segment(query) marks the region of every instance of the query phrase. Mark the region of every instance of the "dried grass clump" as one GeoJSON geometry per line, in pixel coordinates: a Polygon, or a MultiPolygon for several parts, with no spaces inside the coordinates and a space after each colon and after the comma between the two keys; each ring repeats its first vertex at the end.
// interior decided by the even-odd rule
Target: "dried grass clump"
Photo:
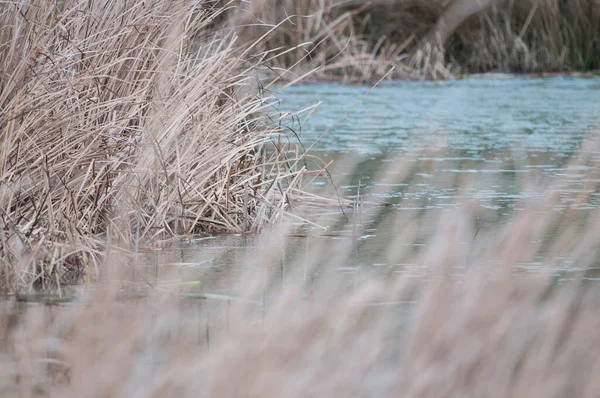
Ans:
{"type": "Polygon", "coordinates": [[[271,97],[245,93],[252,82],[252,47],[234,48],[236,36],[210,26],[224,9],[208,1],[158,0],[140,2],[88,1],[70,0],[55,2],[33,0],[0,4],[0,228],[0,277],[2,289],[41,287],[79,277],[84,266],[92,265],[87,274],[92,279],[100,275],[100,256],[109,229],[116,240],[136,246],[167,236],[199,233],[256,231],[281,217],[289,206],[289,190],[299,185],[302,168],[288,154],[291,149],[287,141],[274,145],[274,138],[281,132],[278,117],[268,113],[271,97]]]}

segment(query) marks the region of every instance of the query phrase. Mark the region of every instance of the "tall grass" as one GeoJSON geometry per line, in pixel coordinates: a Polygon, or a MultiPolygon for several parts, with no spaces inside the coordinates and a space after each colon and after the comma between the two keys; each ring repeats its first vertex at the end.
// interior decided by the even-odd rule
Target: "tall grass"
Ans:
{"type": "MultiPolygon", "coordinates": [[[[84,285],[68,305],[31,304],[23,301],[34,296],[11,296],[0,302],[0,394],[8,396],[396,396],[595,396],[600,386],[596,374],[600,366],[598,290],[583,278],[595,261],[600,246],[597,213],[553,212],[553,198],[514,214],[511,223],[474,234],[477,205],[469,204],[425,218],[440,221],[423,252],[408,251],[423,218],[396,214],[385,255],[391,263],[409,260],[424,273],[418,279],[406,272],[360,278],[338,272],[356,252],[357,240],[307,237],[307,246],[284,264],[293,227],[286,222],[268,230],[264,225],[284,220],[303,172],[300,156],[281,135],[280,117],[269,111],[270,96],[246,94],[255,59],[271,61],[284,50],[258,49],[259,43],[235,47],[237,36],[214,28],[224,8],[176,0],[133,2],[80,2],[66,0],[57,4],[39,1],[2,3],[0,106],[0,203],[2,279],[4,289],[23,290],[53,285],[84,267],[88,277],[104,282],[84,285]],[[211,287],[186,283],[177,273],[151,281],[140,264],[138,283],[131,282],[129,265],[147,245],[172,236],[220,231],[251,232],[266,229],[257,245],[271,248],[244,257],[245,272],[237,277],[228,296],[212,294],[211,287]],[[536,257],[542,249],[547,255],[544,265],[533,276],[519,269],[519,263],[536,257]],[[568,265],[580,270],[572,280],[558,279],[554,267],[568,265]],[[550,231],[558,231],[549,243],[543,237],[550,231]]],[[[592,142],[573,163],[598,171],[597,143],[592,142]]],[[[352,233],[360,234],[367,222],[380,216],[380,207],[365,205],[352,233]]],[[[586,201],[597,189],[597,178],[592,178],[576,201],[586,201]]],[[[386,173],[401,181],[407,173],[391,162],[386,173]]]]}
{"type": "Polygon", "coordinates": [[[375,80],[385,75],[396,78],[418,78],[418,71],[401,61],[407,56],[403,52],[413,39],[406,40],[408,36],[392,44],[387,38],[387,33],[375,38],[370,34],[372,28],[370,19],[360,17],[361,13],[373,9],[373,4],[365,2],[338,2],[331,0],[286,1],[271,2],[262,0],[248,3],[243,7],[232,9],[228,17],[229,25],[237,27],[241,37],[250,38],[259,37],[272,26],[276,28],[273,34],[259,43],[261,49],[283,53],[270,63],[275,71],[287,79],[304,75],[307,71],[311,71],[309,78],[324,80],[339,80],[350,82],[375,80]]]}
{"type": "Polygon", "coordinates": [[[600,21],[600,9],[597,2],[585,0],[565,1],[551,0],[541,1],[509,2],[505,7],[497,7],[467,23],[456,34],[453,41],[448,44],[447,52],[463,69],[473,72],[497,71],[520,72],[554,72],[600,70],[600,33],[597,28],[600,21]]]}
{"type": "Polygon", "coordinates": [[[395,1],[380,0],[370,2],[358,1],[337,2],[333,1],[270,2],[266,1],[250,2],[245,9],[235,9],[229,19],[234,24],[241,25],[242,37],[256,37],[266,30],[265,22],[276,27],[275,34],[261,43],[262,48],[286,53],[271,65],[280,70],[282,75],[297,76],[316,69],[312,76],[321,79],[352,82],[373,81],[389,72],[388,77],[415,79],[444,79],[460,73],[497,72],[562,72],[585,71],[600,69],[598,45],[600,41],[598,30],[599,8],[594,0],[561,1],[557,0],[496,1],[492,6],[458,23],[440,49],[427,38],[435,37],[434,28],[448,5],[448,1],[401,0],[395,1]]]}
{"type": "Polygon", "coordinates": [[[0,225],[0,286],[9,290],[56,285],[59,281],[78,279],[87,265],[86,275],[93,280],[100,276],[101,255],[109,229],[116,240],[129,243],[131,251],[171,236],[200,233],[256,231],[281,217],[289,207],[292,189],[300,185],[302,169],[288,141],[276,138],[281,131],[279,116],[270,111],[274,98],[250,89],[257,63],[252,45],[235,47],[237,37],[230,31],[216,31],[212,23],[225,9],[207,1],[160,0],[139,2],[89,1],[68,0],[59,2],[31,1],[0,3],[0,225]]]}
{"type": "MultiPolygon", "coordinates": [[[[571,280],[557,278],[554,267],[569,264],[583,270],[594,263],[599,244],[597,212],[580,217],[568,209],[563,215],[551,209],[555,199],[549,196],[544,204],[526,205],[512,215],[512,222],[474,234],[476,207],[469,204],[433,215],[439,222],[425,249],[415,255],[405,250],[413,242],[415,229],[428,219],[397,214],[390,232],[386,256],[391,263],[408,259],[424,274],[416,279],[410,271],[360,278],[335,271],[354,255],[355,239],[330,240],[313,237],[313,244],[282,267],[282,253],[292,249],[288,243],[289,226],[283,225],[260,236],[259,247],[271,247],[243,258],[246,268],[229,290],[232,296],[210,296],[210,285],[195,293],[173,284],[174,275],[147,288],[144,300],[120,295],[124,256],[112,248],[106,265],[116,270],[110,282],[82,294],[79,301],[67,306],[28,305],[17,302],[5,302],[4,341],[0,361],[4,366],[0,386],[4,395],[39,396],[297,396],[405,396],[410,397],[517,396],[594,396],[598,390],[600,298],[596,284],[581,283],[585,271],[571,280]],[[551,226],[559,228],[543,266],[533,274],[519,269],[519,264],[536,257],[551,226]]],[[[587,148],[572,166],[593,165],[597,160],[584,158],[598,147],[587,148]]],[[[377,207],[364,207],[365,222],[379,214],[377,207]]],[[[392,164],[385,172],[395,171],[401,180],[403,170],[392,164]]]]}

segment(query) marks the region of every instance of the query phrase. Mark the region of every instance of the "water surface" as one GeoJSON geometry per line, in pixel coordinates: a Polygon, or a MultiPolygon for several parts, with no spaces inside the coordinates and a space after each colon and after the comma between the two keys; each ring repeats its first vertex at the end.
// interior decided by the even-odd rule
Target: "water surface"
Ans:
{"type": "MultiPolygon", "coordinates": [[[[348,222],[340,221],[340,208],[313,209],[312,220],[328,227],[327,231],[305,226],[304,235],[290,238],[290,247],[280,249],[281,263],[277,272],[284,276],[292,259],[312,250],[323,250],[324,267],[352,278],[375,274],[400,273],[420,277],[427,275],[427,269],[412,261],[418,252],[429,245],[429,240],[439,227],[439,221],[444,212],[454,212],[464,201],[474,201],[481,212],[474,225],[472,239],[476,239],[478,233],[510,221],[510,216],[525,206],[546,201],[550,195],[556,196],[551,206],[542,211],[571,212],[582,218],[598,206],[600,195],[598,190],[600,155],[596,146],[584,145],[599,126],[600,79],[564,78],[516,78],[512,79],[474,79],[443,82],[390,82],[375,88],[334,84],[309,84],[286,89],[277,108],[282,112],[304,109],[318,103],[308,118],[289,124],[310,151],[326,161],[352,160],[355,168],[330,168],[339,193],[344,198],[385,204],[374,220],[366,224],[354,208],[345,209],[348,222]],[[351,255],[336,259],[336,240],[349,239],[353,241],[351,255]],[[389,247],[395,245],[406,246],[404,261],[390,261],[389,247]],[[585,155],[587,161],[573,161],[575,154],[585,155]],[[409,236],[399,236],[410,227],[414,230],[409,236]],[[397,227],[403,221],[406,228],[397,227]]],[[[258,256],[266,249],[253,237],[229,236],[209,238],[171,250],[159,256],[159,263],[178,262],[184,264],[181,272],[185,277],[199,280],[209,290],[226,292],[231,283],[247,266],[247,256],[258,256]]],[[[544,252],[522,264],[524,273],[539,269],[546,260],[544,252]]],[[[557,274],[566,275],[579,269],[567,259],[554,261],[557,274]]],[[[310,188],[331,194],[335,193],[324,179],[316,179],[310,188]]],[[[458,245],[469,245],[469,241],[458,241],[458,245]]]]}
{"type": "Polygon", "coordinates": [[[516,78],[512,79],[471,79],[442,82],[397,82],[385,83],[369,92],[370,87],[335,84],[314,84],[287,88],[283,96],[284,109],[299,109],[320,102],[321,104],[302,126],[301,137],[305,143],[311,143],[320,137],[315,149],[332,152],[355,151],[362,154],[376,154],[427,148],[432,139],[443,137],[447,139],[448,148],[474,160],[499,158],[506,149],[530,152],[549,152],[553,155],[549,160],[557,162],[562,158],[570,156],[579,146],[582,138],[598,124],[600,92],[600,79],[564,78],[516,78]],[[354,105],[353,109],[340,120],[336,120],[354,105]]]}

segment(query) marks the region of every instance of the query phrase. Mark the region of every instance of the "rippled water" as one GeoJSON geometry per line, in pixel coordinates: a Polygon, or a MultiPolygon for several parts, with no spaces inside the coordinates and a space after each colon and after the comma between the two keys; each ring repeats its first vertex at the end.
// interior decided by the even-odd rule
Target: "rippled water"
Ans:
{"type": "MultiPolygon", "coordinates": [[[[545,79],[516,78],[512,79],[477,79],[435,83],[427,82],[397,82],[385,84],[370,91],[368,87],[325,84],[300,86],[287,89],[282,103],[284,109],[301,109],[318,102],[322,102],[297,131],[304,143],[328,158],[350,153],[360,156],[361,163],[358,178],[367,185],[380,186],[386,184],[385,177],[373,180],[376,171],[383,163],[410,153],[419,154],[414,160],[418,165],[411,185],[420,187],[416,190],[401,186],[387,192],[391,197],[400,196],[409,202],[422,198],[428,207],[450,205],[458,200],[474,197],[483,201],[482,205],[497,209],[515,207],[518,201],[526,197],[543,199],[550,191],[538,192],[524,190],[521,181],[532,176],[538,178],[567,177],[551,190],[560,194],[563,206],[570,205],[574,195],[586,190],[585,186],[597,181],[596,168],[588,165],[568,165],[568,161],[580,148],[585,139],[599,127],[600,79],[561,78],[545,79]],[[466,178],[476,179],[477,183],[473,189],[460,189],[455,182],[466,178]],[[427,150],[440,143],[446,150],[431,155],[427,150]],[[337,120],[356,103],[355,107],[341,119],[337,120]]],[[[592,198],[581,207],[597,206],[598,194],[592,194],[592,198]]],[[[347,195],[357,189],[355,185],[345,186],[347,195]]],[[[590,153],[593,159],[600,159],[600,153],[590,153]]],[[[415,208],[412,202],[407,208],[415,208]]]]}
{"type": "Polygon", "coordinates": [[[549,162],[557,163],[577,149],[582,138],[599,123],[600,79],[557,78],[547,79],[516,78],[511,79],[474,79],[445,82],[400,82],[386,83],[374,89],[361,99],[369,91],[369,87],[328,84],[318,84],[292,87],[285,91],[283,104],[286,109],[299,109],[321,101],[321,104],[301,128],[301,136],[304,142],[313,142],[330,128],[329,133],[323,135],[315,147],[320,150],[334,152],[356,151],[362,154],[377,154],[426,148],[433,138],[446,137],[449,150],[461,153],[462,157],[477,160],[497,160],[504,150],[552,153],[549,162]],[[336,120],[358,101],[356,106],[336,124],[336,120]]]}
{"type": "MultiPolygon", "coordinates": [[[[290,126],[312,152],[325,160],[353,159],[356,170],[331,168],[341,196],[353,199],[360,193],[363,201],[373,200],[387,205],[375,219],[361,230],[361,235],[353,237],[360,215],[347,223],[339,223],[340,210],[335,208],[316,210],[313,219],[329,227],[327,236],[291,238],[291,246],[281,253],[281,274],[286,273],[286,259],[310,250],[323,241],[335,241],[346,237],[355,241],[353,254],[341,262],[327,260],[333,270],[345,275],[359,275],[384,272],[400,272],[416,276],[425,274],[426,270],[410,262],[389,262],[387,254],[390,244],[396,238],[398,219],[420,219],[413,235],[396,244],[405,245],[409,254],[424,247],[437,228],[440,214],[451,211],[464,200],[476,200],[481,213],[474,231],[503,223],[526,203],[542,202],[551,194],[557,195],[551,211],[563,212],[568,208],[584,213],[597,207],[600,199],[598,190],[600,151],[586,149],[584,144],[600,125],[600,79],[558,78],[546,79],[517,78],[513,79],[476,79],[434,83],[428,82],[401,82],[385,83],[376,88],[330,84],[314,84],[289,88],[281,95],[280,112],[309,108],[311,116],[290,126]],[[576,153],[587,155],[589,161],[581,164],[571,160],[576,153]],[[525,184],[526,180],[541,182],[545,189],[533,188],[525,184]]],[[[256,238],[228,236],[208,238],[159,255],[158,263],[179,262],[186,278],[198,279],[213,291],[227,291],[227,287],[244,268],[244,256],[263,250],[256,238]]],[[[545,259],[541,256],[521,265],[524,272],[536,270],[545,259]]],[[[556,272],[564,275],[577,268],[567,262],[557,261],[556,272]]],[[[325,244],[323,258],[334,258],[334,245],[325,244]]],[[[328,184],[323,180],[316,180],[312,187],[327,190],[328,184]]],[[[308,228],[308,235],[322,233],[321,229],[308,228]]]]}

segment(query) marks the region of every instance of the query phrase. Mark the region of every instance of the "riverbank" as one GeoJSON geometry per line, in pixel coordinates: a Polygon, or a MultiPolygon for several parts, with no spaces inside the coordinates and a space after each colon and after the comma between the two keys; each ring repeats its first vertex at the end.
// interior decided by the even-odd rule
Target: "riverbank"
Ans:
{"type": "Polygon", "coordinates": [[[596,78],[600,77],[600,70],[592,70],[594,71],[576,72],[544,72],[522,73],[502,73],[496,72],[459,74],[454,78],[463,79],[500,79],[523,78],[559,78],[563,77],[568,78],[596,78]]]}
{"type": "MultiPolygon", "coordinates": [[[[481,79],[479,80],[509,79],[530,78],[528,79],[545,78],[573,78],[592,79],[600,77],[600,70],[580,72],[546,72],[524,73],[505,73],[497,72],[475,73],[466,73],[449,76],[446,80],[456,80],[481,79]]],[[[346,81],[343,76],[317,76],[313,77],[309,76],[301,81],[294,83],[296,86],[305,84],[322,83],[337,83],[351,85],[355,84],[372,86],[382,79],[384,76],[374,76],[375,80],[351,82],[346,81]]],[[[400,82],[405,81],[418,81],[422,79],[405,79],[393,79],[388,80],[400,82]]]]}
{"type": "MultiPolygon", "coordinates": [[[[444,79],[467,73],[482,73],[494,71],[505,73],[545,73],[584,72],[600,69],[600,32],[596,28],[600,22],[600,10],[594,0],[579,0],[568,2],[553,0],[532,1],[481,1],[486,7],[470,16],[460,16],[455,12],[452,31],[445,33],[441,46],[433,39],[441,17],[451,18],[450,1],[441,0],[427,1],[420,0],[392,1],[381,0],[369,2],[360,1],[338,2],[328,0],[320,2],[303,2],[281,1],[274,5],[266,1],[259,1],[241,5],[242,9],[232,9],[228,16],[231,25],[241,26],[238,30],[242,38],[259,37],[271,31],[259,47],[268,54],[281,53],[270,65],[296,77],[310,71],[320,79],[336,79],[348,82],[362,82],[376,80],[389,73],[388,78],[405,79],[444,79]]],[[[454,0],[465,4],[467,0],[454,0]]]]}

